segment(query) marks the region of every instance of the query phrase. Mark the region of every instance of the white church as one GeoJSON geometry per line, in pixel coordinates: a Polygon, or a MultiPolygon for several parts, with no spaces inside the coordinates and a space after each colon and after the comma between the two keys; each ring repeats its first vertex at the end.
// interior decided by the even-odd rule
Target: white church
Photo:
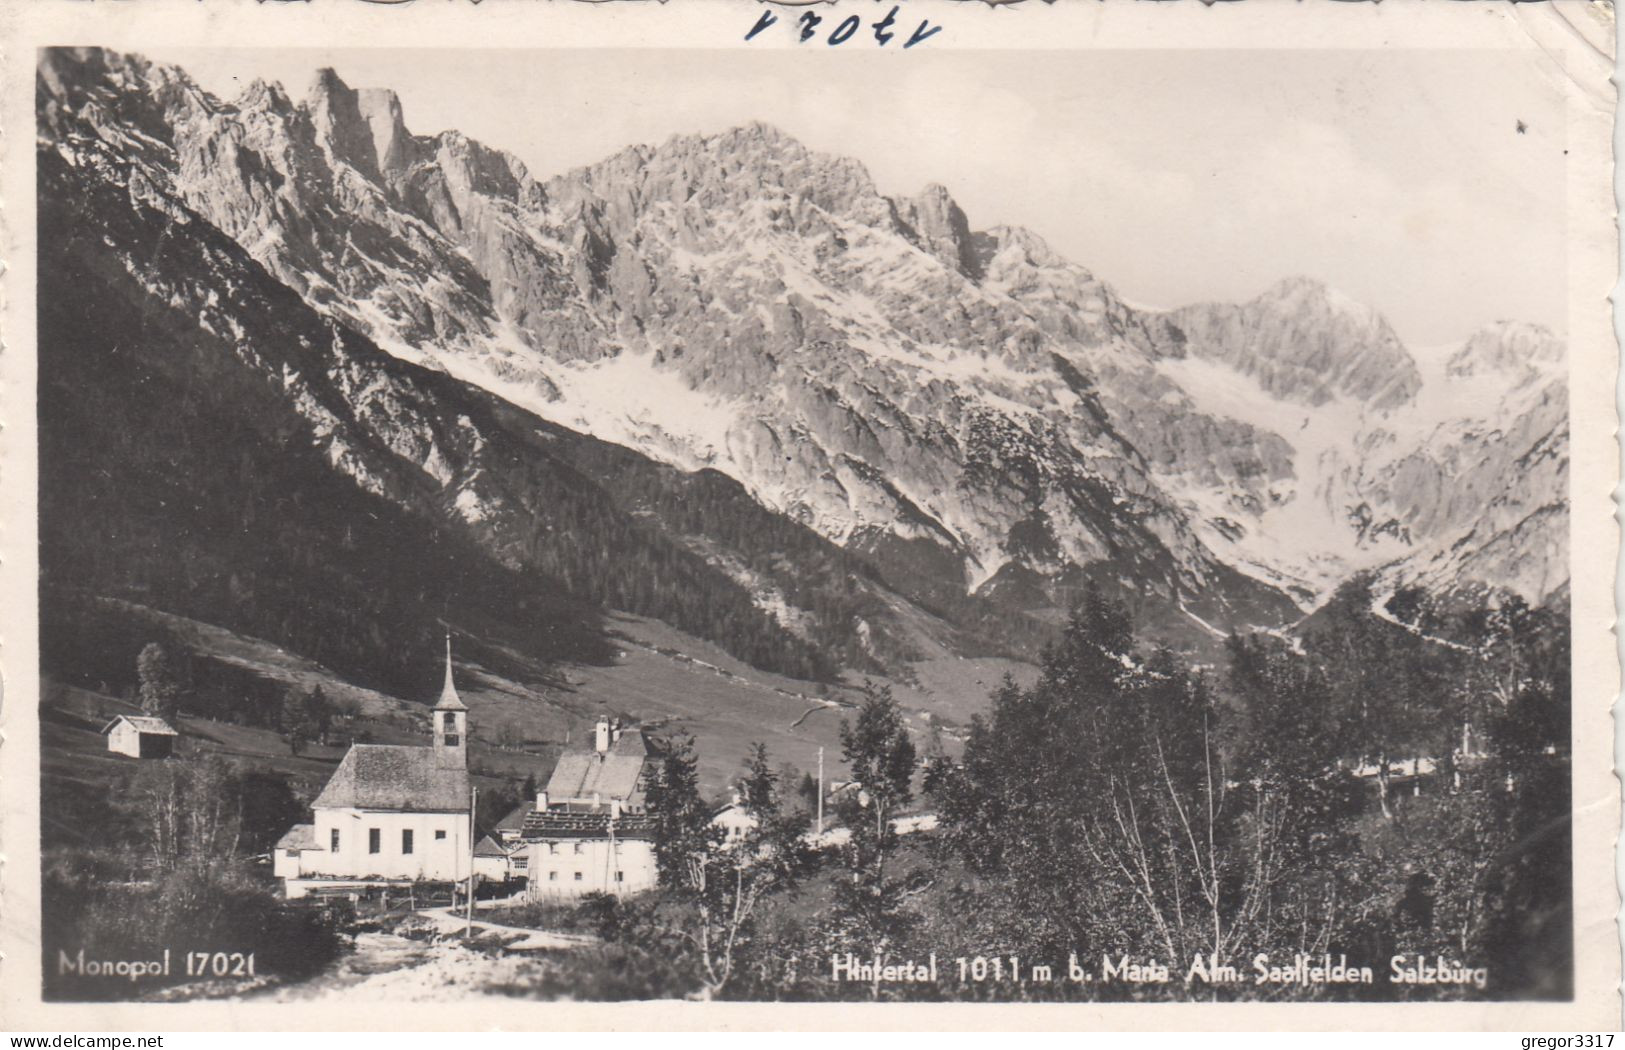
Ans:
{"type": "Polygon", "coordinates": [[[444,685],[431,714],[432,741],[428,746],[353,744],[312,806],[313,823],[295,825],[274,847],[274,869],[291,900],[316,890],[343,891],[423,880],[452,881],[468,879],[472,860],[471,786],[467,762],[467,708],[455,690],[448,636],[444,685]]]}

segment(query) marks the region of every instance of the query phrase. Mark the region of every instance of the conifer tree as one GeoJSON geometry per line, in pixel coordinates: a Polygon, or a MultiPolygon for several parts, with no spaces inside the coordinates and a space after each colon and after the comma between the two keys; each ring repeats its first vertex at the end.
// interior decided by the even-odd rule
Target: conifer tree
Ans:
{"type": "MultiPolygon", "coordinates": [[[[837,882],[834,903],[836,935],[856,951],[884,956],[897,946],[909,923],[902,906],[911,881],[887,870],[897,849],[898,837],[892,822],[899,809],[912,799],[912,781],[916,765],[916,752],[891,689],[869,682],[855,722],[843,721],[839,730],[845,758],[855,787],[842,797],[837,811],[852,834],[841,855],[849,876],[837,882]]],[[[878,976],[870,994],[879,998],[878,976]]]]}
{"type": "Polygon", "coordinates": [[[142,649],[137,660],[140,704],[143,712],[151,716],[169,719],[174,717],[178,709],[181,687],[179,676],[173,660],[167,650],[158,642],[150,642],[142,649]]]}
{"type": "Polygon", "coordinates": [[[659,885],[668,889],[691,890],[704,885],[707,865],[721,838],[721,832],[711,824],[709,809],[700,795],[697,757],[692,736],[682,735],[665,741],[665,754],[647,788],[646,799],[653,821],[653,838],[658,868],[659,885]]]}
{"type": "Polygon", "coordinates": [[[760,905],[769,895],[792,888],[810,866],[811,854],[805,841],[806,815],[781,811],[777,781],[765,745],[753,744],[741,786],[741,803],[755,824],[742,838],[728,844],[700,799],[692,740],[684,737],[672,748],[666,765],[649,791],[649,805],[655,816],[655,842],[662,888],[676,907],[667,921],[677,925],[675,942],[691,949],[701,999],[721,995],[737,974],[740,960],[749,950],[760,905]]]}
{"type": "Polygon", "coordinates": [[[290,754],[297,756],[303,747],[315,738],[317,730],[306,695],[297,689],[291,687],[283,694],[279,722],[279,727],[290,748],[290,754]]]}

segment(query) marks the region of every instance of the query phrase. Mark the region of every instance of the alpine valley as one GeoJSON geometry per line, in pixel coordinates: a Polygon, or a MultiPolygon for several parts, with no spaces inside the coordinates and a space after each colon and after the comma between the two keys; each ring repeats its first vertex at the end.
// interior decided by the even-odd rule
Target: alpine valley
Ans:
{"type": "Polygon", "coordinates": [[[99,50],[44,51],[37,73],[42,574],[46,625],[131,607],[274,642],[348,680],[403,696],[421,692],[442,618],[459,632],[459,657],[520,683],[570,681],[560,666],[609,666],[625,656],[622,618],[668,632],[661,652],[808,684],[871,674],[918,686],[951,660],[1028,662],[1090,584],[1127,601],[1144,632],[1177,648],[1210,653],[1232,630],[1289,630],[1355,573],[1372,573],[1379,602],[1403,586],[1451,603],[1511,592],[1536,605],[1564,598],[1568,581],[1568,397],[1564,342],[1546,329],[1506,319],[1441,348],[1406,347],[1379,313],[1309,278],[1289,277],[1249,301],[1142,310],[1026,228],[975,226],[942,185],[902,198],[881,194],[859,161],[815,153],[765,123],[631,147],[592,166],[547,177],[455,131],[414,135],[392,91],[353,88],[323,70],[301,100],[259,81],[230,101],[210,96],[178,68],[99,50]]]}

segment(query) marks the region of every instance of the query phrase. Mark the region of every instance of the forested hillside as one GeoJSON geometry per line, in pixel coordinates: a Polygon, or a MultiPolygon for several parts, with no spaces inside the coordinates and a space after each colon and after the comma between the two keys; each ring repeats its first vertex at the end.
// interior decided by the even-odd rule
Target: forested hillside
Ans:
{"type": "MultiPolygon", "coordinates": [[[[608,655],[591,608],[609,606],[654,616],[732,647],[758,665],[808,679],[832,674],[833,665],[755,606],[748,591],[660,532],[551,451],[555,442],[574,439],[445,376],[388,358],[353,333],[334,328],[206,225],[132,199],[104,170],[66,165],[55,152],[42,152],[40,367],[42,574],[47,606],[71,591],[131,598],[276,641],[366,682],[399,689],[424,677],[410,661],[432,655],[443,618],[467,633],[549,659],[602,660],[608,655]],[[416,409],[447,430],[472,427],[494,448],[486,469],[502,465],[510,492],[537,510],[536,516],[481,530],[445,515],[447,495],[374,433],[343,424],[363,414],[342,400],[351,383],[396,393],[396,422],[416,409]],[[381,480],[371,492],[332,467],[337,459],[360,461],[381,480]]],[[[46,655],[73,661],[51,645],[46,655]]]]}

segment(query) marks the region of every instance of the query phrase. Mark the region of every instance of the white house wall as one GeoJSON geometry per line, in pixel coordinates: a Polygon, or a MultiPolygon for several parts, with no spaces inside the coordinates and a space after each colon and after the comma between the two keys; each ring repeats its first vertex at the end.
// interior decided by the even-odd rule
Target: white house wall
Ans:
{"type": "Polygon", "coordinates": [[[505,881],[512,876],[510,861],[507,857],[491,856],[475,856],[474,861],[476,874],[485,879],[496,881],[505,881]]]}
{"type": "Polygon", "coordinates": [[[137,758],[140,758],[140,733],[134,726],[127,722],[120,722],[109,734],[109,751],[137,758]]]}
{"type": "Polygon", "coordinates": [[[587,840],[537,841],[528,850],[528,893],[535,898],[574,897],[596,892],[625,895],[654,889],[657,879],[657,866],[652,844],[642,840],[616,840],[613,845],[606,839],[587,840]]]}
{"type": "Polygon", "coordinates": [[[409,813],[347,809],[316,809],[314,820],[315,849],[302,851],[298,862],[302,875],[353,878],[455,880],[468,877],[470,861],[469,819],[467,813],[409,813]],[[402,852],[402,831],[413,831],[413,853],[402,852]],[[373,854],[369,848],[369,830],[379,830],[379,851],[373,854]],[[339,848],[335,853],[329,848],[335,828],[339,833],[339,848]],[[435,832],[444,832],[444,838],[435,838],[435,832]]]}

